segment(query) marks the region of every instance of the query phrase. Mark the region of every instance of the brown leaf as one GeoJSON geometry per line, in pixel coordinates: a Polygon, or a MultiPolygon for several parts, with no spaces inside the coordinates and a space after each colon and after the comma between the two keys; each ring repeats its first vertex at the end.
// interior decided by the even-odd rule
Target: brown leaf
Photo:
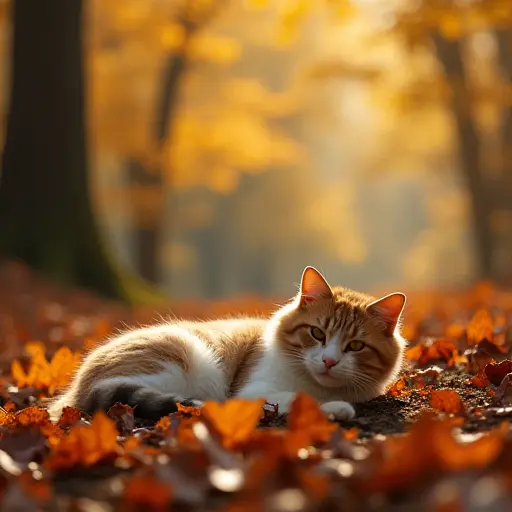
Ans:
{"type": "Polygon", "coordinates": [[[46,439],[39,429],[33,428],[20,428],[12,429],[3,434],[0,440],[0,450],[9,454],[13,460],[19,463],[26,464],[33,461],[40,462],[47,450],[46,439]]]}
{"type": "Polygon", "coordinates": [[[134,413],[134,409],[128,405],[120,403],[116,403],[111,407],[107,413],[107,416],[114,421],[117,429],[122,436],[129,436],[132,432],[134,428],[135,424],[134,413]]]}
{"type": "Polygon", "coordinates": [[[512,373],[508,373],[503,379],[496,391],[494,402],[502,406],[507,406],[512,405],[512,373]]]}
{"type": "Polygon", "coordinates": [[[512,372],[512,360],[505,360],[499,363],[488,363],[485,367],[485,373],[490,382],[496,386],[499,386],[504,378],[507,374],[512,372]]]}

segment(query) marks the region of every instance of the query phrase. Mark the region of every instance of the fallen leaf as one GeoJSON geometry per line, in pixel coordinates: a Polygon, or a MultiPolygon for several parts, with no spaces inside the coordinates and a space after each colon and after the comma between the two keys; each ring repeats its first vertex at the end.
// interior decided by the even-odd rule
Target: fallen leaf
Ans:
{"type": "Polygon", "coordinates": [[[70,407],[64,407],[61,415],[57,424],[62,429],[72,426],[81,420],[82,414],[80,410],[76,408],[70,407]]]}
{"type": "Polygon", "coordinates": [[[285,450],[291,457],[296,457],[299,450],[304,447],[315,444],[328,442],[334,432],[339,428],[337,424],[329,420],[328,416],[321,410],[319,403],[311,396],[302,392],[297,394],[296,398],[291,405],[290,412],[288,416],[288,425],[290,432],[285,434],[285,450]]]}
{"type": "Polygon", "coordinates": [[[128,509],[141,507],[145,510],[158,511],[163,511],[167,510],[172,499],[172,490],[170,485],[157,479],[152,475],[144,475],[140,476],[135,476],[129,479],[126,483],[125,489],[123,497],[124,506],[128,509]]]}
{"type": "Polygon", "coordinates": [[[357,480],[356,487],[363,492],[389,492],[410,487],[414,481],[419,480],[428,475],[435,475],[439,477],[442,473],[482,468],[491,464],[500,454],[508,427],[506,425],[481,436],[470,442],[458,442],[451,433],[456,422],[446,419],[441,421],[434,419],[432,414],[422,413],[419,419],[404,437],[388,437],[385,442],[379,445],[367,462],[367,468],[370,473],[365,479],[357,480]]]}
{"type": "Polygon", "coordinates": [[[498,363],[488,363],[485,367],[485,373],[490,382],[498,387],[506,375],[512,372],[512,360],[505,360],[498,363]]]}
{"type": "Polygon", "coordinates": [[[171,425],[171,422],[169,416],[164,416],[155,424],[155,428],[160,430],[165,431],[169,429],[171,425]]]}
{"type": "Polygon", "coordinates": [[[471,345],[477,344],[484,340],[491,341],[493,340],[494,327],[492,317],[488,311],[484,309],[479,309],[474,315],[468,325],[467,330],[467,335],[468,343],[471,345]]]}
{"type": "Polygon", "coordinates": [[[422,344],[418,344],[406,350],[406,358],[410,361],[419,361],[423,353],[423,348],[424,348],[422,344]]]}
{"type": "Polygon", "coordinates": [[[494,399],[494,403],[503,406],[508,406],[512,405],[512,373],[508,373],[502,380],[499,386],[496,390],[494,399]]]}
{"type": "Polygon", "coordinates": [[[47,391],[50,396],[54,394],[56,390],[65,387],[70,381],[72,376],[80,361],[81,354],[72,352],[67,346],[63,346],[55,353],[50,362],[46,360],[44,352],[38,348],[38,349],[31,348],[31,360],[26,374],[18,360],[13,361],[11,365],[11,374],[18,387],[33,386],[47,391]]]}
{"type": "Polygon", "coordinates": [[[177,405],[178,412],[188,415],[193,416],[200,416],[201,414],[201,408],[199,407],[185,406],[178,402],[177,405]]]}
{"type": "Polygon", "coordinates": [[[47,450],[46,438],[39,429],[33,428],[23,428],[19,427],[15,429],[11,429],[3,434],[0,440],[0,450],[10,455],[11,458],[18,463],[27,464],[30,462],[41,462],[47,450]]]}
{"type": "Polygon", "coordinates": [[[484,370],[480,370],[477,375],[471,378],[468,382],[470,384],[476,387],[480,388],[484,388],[489,387],[490,383],[488,379],[484,370]]]}
{"type": "Polygon", "coordinates": [[[436,390],[432,391],[431,398],[431,404],[432,408],[448,413],[454,414],[458,414],[463,410],[463,406],[458,393],[453,390],[444,389],[442,390],[436,390]]]}
{"type": "Polygon", "coordinates": [[[388,389],[387,393],[391,395],[396,397],[404,395],[410,393],[410,392],[407,388],[407,382],[405,377],[401,377],[388,389]]]}
{"type": "Polygon", "coordinates": [[[128,405],[120,403],[116,403],[107,411],[107,416],[114,421],[117,429],[121,436],[129,436],[132,432],[134,428],[135,424],[134,413],[134,409],[128,405]]]}
{"type": "Polygon", "coordinates": [[[118,434],[114,422],[103,412],[98,410],[93,417],[90,425],[78,425],[71,428],[67,436],[64,436],[56,446],[54,446],[48,458],[46,459],[45,464],[48,468],[57,471],[61,471],[76,466],[83,466],[87,467],[93,465],[101,460],[114,456],[121,451],[117,439],[118,434]]]}
{"type": "Polygon", "coordinates": [[[219,435],[224,448],[231,449],[244,443],[250,438],[263,414],[262,407],[265,402],[265,399],[253,400],[248,400],[240,398],[233,398],[223,403],[219,403],[210,401],[205,402],[202,412],[203,416],[219,435]]]}

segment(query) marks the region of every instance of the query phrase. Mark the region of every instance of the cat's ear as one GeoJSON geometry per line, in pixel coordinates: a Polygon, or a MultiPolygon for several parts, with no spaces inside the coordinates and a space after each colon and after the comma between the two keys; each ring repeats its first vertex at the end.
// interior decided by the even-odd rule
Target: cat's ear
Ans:
{"type": "Polygon", "coordinates": [[[332,291],[328,283],[319,271],[312,267],[308,266],[305,269],[302,275],[300,293],[300,303],[303,304],[308,303],[321,298],[332,298],[332,291]]]}
{"type": "Polygon", "coordinates": [[[386,323],[385,333],[389,336],[393,335],[394,331],[405,305],[406,297],[403,293],[395,292],[397,293],[392,293],[372,302],[372,303],[367,306],[367,312],[378,317],[386,323]]]}

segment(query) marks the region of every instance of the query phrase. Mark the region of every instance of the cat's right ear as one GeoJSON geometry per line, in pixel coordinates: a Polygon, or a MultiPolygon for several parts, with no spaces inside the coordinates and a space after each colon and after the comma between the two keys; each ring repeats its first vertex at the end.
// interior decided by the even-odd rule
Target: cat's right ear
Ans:
{"type": "Polygon", "coordinates": [[[313,267],[307,266],[303,272],[301,280],[300,297],[300,304],[303,305],[319,299],[327,299],[332,297],[332,290],[327,282],[320,272],[313,267]]]}

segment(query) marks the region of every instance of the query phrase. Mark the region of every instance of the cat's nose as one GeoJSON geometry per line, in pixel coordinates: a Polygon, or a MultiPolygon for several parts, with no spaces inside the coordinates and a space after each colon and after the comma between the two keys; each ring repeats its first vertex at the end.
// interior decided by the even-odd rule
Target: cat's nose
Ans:
{"type": "Polygon", "coordinates": [[[339,361],[331,358],[323,358],[323,361],[326,368],[329,369],[336,365],[338,362],[339,361]]]}

